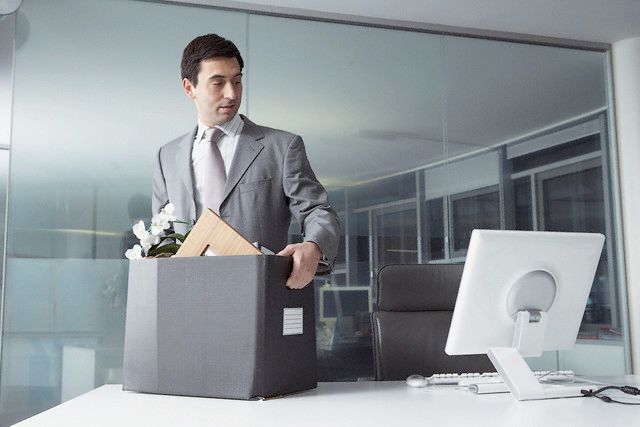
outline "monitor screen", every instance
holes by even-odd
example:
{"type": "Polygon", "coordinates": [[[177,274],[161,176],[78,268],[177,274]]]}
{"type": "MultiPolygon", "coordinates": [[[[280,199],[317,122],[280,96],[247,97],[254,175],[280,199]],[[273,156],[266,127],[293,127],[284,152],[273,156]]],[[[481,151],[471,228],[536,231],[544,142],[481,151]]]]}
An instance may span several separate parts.
{"type": "Polygon", "coordinates": [[[450,355],[467,354],[486,354],[491,347],[515,347],[516,317],[518,312],[523,311],[535,317],[544,312],[546,323],[541,336],[527,338],[530,344],[526,352],[520,352],[528,356],[538,355],[543,350],[555,350],[570,349],[574,345],[603,246],[604,235],[592,233],[577,233],[489,230],[474,230],[471,238],[445,351],[450,355]]]}

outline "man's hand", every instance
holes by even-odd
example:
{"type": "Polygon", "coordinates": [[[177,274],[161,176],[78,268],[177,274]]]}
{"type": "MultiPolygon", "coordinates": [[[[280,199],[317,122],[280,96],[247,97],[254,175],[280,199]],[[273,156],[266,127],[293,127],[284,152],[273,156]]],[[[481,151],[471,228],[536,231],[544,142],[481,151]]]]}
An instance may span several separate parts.
{"type": "Polygon", "coordinates": [[[299,289],[303,288],[312,281],[316,271],[319,262],[322,257],[322,253],[318,245],[313,242],[302,242],[304,243],[290,244],[276,255],[288,256],[292,256],[293,260],[293,269],[287,281],[286,286],[293,289],[299,289]]]}

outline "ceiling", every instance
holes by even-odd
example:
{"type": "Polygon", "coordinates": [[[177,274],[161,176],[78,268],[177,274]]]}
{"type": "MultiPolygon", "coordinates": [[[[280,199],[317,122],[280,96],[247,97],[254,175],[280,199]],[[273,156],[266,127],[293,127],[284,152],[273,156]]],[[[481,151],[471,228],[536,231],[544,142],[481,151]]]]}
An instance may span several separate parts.
{"type": "Polygon", "coordinates": [[[486,1],[470,0],[402,0],[395,2],[384,0],[322,0],[252,0],[247,2],[217,1],[222,4],[253,5],[259,7],[279,7],[398,20],[493,31],[507,32],[585,41],[610,43],[629,38],[640,37],[640,0],[490,0],[486,1]]]}

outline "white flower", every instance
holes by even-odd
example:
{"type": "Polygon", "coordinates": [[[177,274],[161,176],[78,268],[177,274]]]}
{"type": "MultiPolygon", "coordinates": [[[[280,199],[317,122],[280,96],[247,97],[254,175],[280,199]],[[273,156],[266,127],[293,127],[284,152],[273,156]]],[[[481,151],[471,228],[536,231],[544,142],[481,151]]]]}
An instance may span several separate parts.
{"type": "Polygon", "coordinates": [[[176,220],[176,217],[174,215],[175,208],[173,204],[169,203],[161,209],[159,213],[153,216],[151,225],[150,230],[152,235],[160,235],[164,230],[169,229],[171,225],[170,222],[176,220]]]}
{"type": "Polygon", "coordinates": [[[174,221],[178,218],[174,217],[175,207],[172,203],[168,203],[166,206],[161,209],[160,214],[168,221],[174,221]]]}
{"type": "Polygon", "coordinates": [[[169,220],[166,217],[162,212],[153,216],[150,230],[152,235],[158,236],[162,231],[169,228],[170,226],[169,220]]]}
{"type": "Polygon", "coordinates": [[[168,203],[157,214],[153,216],[149,230],[147,230],[143,221],[136,223],[132,228],[134,235],[140,240],[140,244],[135,246],[125,252],[125,256],[130,259],[139,259],[148,253],[152,246],[160,244],[161,237],[164,237],[163,231],[171,228],[171,222],[176,221],[175,213],[175,207],[172,203],[168,203]]]}
{"type": "Polygon", "coordinates": [[[134,248],[128,249],[125,253],[125,255],[129,260],[133,260],[142,259],[142,247],[137,244],[132,247],[134,248]]]}
{"type": "Polygon", "coordinates": [[[139,221],[139,222],[133,225],[132,229],[134,234],[137,238],[141,240],[145,238],[148,234],[148,232],[143,221],[139,221]]]}
{"type": "Polygon", "coordinates": [[[140,243],[145,252],[145,253],[150,249],[152,245],[158,244],[160,240],[159,236],[146,232],[146,236],[140,239],[140,243]]]}

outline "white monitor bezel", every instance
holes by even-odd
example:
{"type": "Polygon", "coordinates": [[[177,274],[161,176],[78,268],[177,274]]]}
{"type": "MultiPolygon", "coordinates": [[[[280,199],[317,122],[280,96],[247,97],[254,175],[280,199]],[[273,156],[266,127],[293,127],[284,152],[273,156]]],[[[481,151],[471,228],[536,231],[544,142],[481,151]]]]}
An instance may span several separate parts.
{"type": "Polygon", "coordinates": [[[449,355],[476,354],[485,354],[493,347],[512,347],[516,321],[507,313],[506,303],[511,284],[519,277],[528,271],[537,269],[549,272],[556,280],[556,294],[554,302],[547,312],[547,325],[541,350],[566,350],[574,346],[603,246],[605,236],[595,233],[544,232],[499,230],[473,230],[445,350],[449,355]]]}

